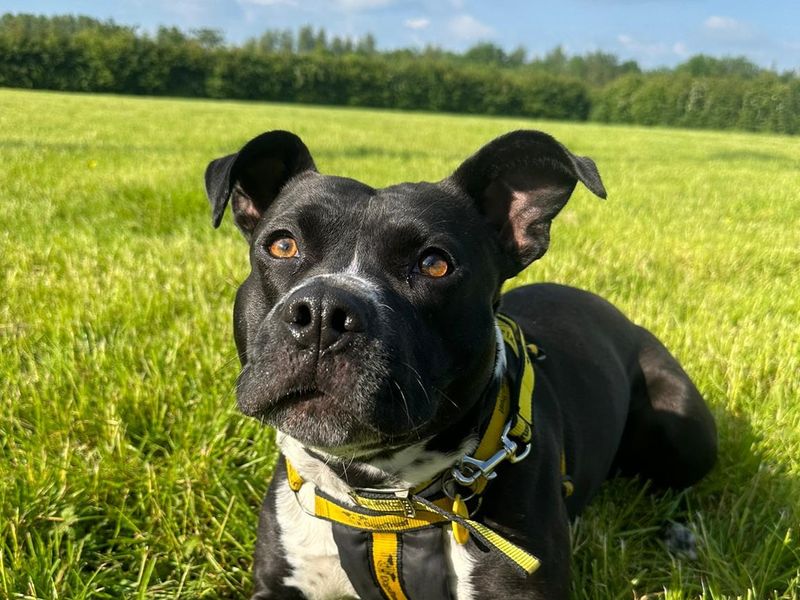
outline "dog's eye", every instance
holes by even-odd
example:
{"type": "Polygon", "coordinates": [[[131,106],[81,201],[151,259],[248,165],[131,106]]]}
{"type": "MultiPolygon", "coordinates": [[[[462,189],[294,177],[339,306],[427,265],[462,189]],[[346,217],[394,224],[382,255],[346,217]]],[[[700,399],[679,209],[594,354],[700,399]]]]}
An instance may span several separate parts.
{"type": "Polygon", "coordinates": [[[272,257],[280,259],[287,259],[297,257],[299,252],[296,240],[291,237],[285,236],[276,239],[271,242],[268,247],[268,252],[272,257]]]}
{"type": "Polygon", "coordinates": [[[451,270],[451,266],[447,259],[442,254],[435,250],[428,250],[420,259],[417,266],[420,273],[428,277],[435,278],[440,278],[446,276],[451,270]]]}

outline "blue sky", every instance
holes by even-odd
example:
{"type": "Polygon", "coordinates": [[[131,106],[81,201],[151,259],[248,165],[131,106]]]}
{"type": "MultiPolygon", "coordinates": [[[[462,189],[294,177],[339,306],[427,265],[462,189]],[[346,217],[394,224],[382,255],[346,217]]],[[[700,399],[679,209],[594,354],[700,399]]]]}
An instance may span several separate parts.
{"type": "Polygon", "coordinates": [[[330,35],[359,36],[373,32],[380,48],[423,46],[428,43],[460,51],[479,41],[490,41],[510,50],[521,44],[533,55],[540,55],[560,44],[571,54],[601,49],[614,53],[624,59],[633,58],[646,67],[675,64],[700,51],[717,56],[744,55],[762,66],[800,70],[800,0],[560,0],[554,1],[524,0],[328,0],[135,0],[121,1],[79,0],[68,2],[56,0],[0,0],[0,12],[34,12],[44,14],[85,14],[153,30],[160,24],[175,25],[185,29],[210,27],[222,30],[228,42],[240,42],[269,28],[297,28],[305,24],[326,28],[330,35]]]}

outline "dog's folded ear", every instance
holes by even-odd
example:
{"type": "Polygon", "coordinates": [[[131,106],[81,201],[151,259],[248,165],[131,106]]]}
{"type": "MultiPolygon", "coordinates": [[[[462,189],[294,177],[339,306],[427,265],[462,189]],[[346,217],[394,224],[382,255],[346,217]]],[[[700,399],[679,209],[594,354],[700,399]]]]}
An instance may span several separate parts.
{"type": "Polygon", "coordinates": [[[444,183],[456,186],[476,201],[478,209],[498,232],[504,249],[511,261],[504,275],[509,278],[543,255],[548,248],[550,223],[566,203],[579,180],[598,197],[605,198],[606,192],[594,162],[586,157],[575,156],[554,138],[542,132],[519,130],[499,137],[486,145],[460,165],[444,183]]]}
{"type": "Polygon", "coordinates": [[[277,196],[282,188],[292,177],[307,171],[317,171],[308,149],[299,137],[290,132],[277,130],[264,133],[252,139],[236,153],[212,161],[208,166],[205,173],[206,192],[212,208],[212,224],[217,228],[223,217],[225,209],[230,199],[235,223],[248,239],[265,210],[277,196]]]}

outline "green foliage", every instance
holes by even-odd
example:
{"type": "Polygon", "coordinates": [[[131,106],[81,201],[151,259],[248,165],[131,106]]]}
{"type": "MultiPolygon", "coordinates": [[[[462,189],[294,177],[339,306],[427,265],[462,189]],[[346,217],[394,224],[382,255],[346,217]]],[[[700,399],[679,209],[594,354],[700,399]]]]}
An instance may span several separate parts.
{"type": "Polygon", "coordinates": [[[508,55],[501,47],[489,42],[480,42],[467,50],[462,56],[463,60],[467,62],[505,67],[518,67],[525,63],[525,49],[520,47],[508,55]]]}
{"type": "MultiPolygon", "coordinates": [[[[477,59],[454,64],[449,61],[411,55],[385,56],[377,54],[375,38],[370,35],[354,42],[340,40],[331,46],[324,31],[301,27],[296,42],[285,32],[270,32],[240,48],[223,48],[216,32],[201,29],[188,36],[175,28],[160,28],[154,38],[136,35],[133,30],[84,18],[52,18],[5,15],[0,23],[0,86],[180,96],[226,98],[492,114],[520,115],[581,120],[587,118],[589,101],[587,88],[576,80],[552,75],[493,69],[477,59]]],[[[519,52],[508,56],[501,50],[486,48],[482,49],[507,65],[520,60],[519,52]]]]}
{"type": "Polygon", "coordinates": [[[800,214],[796,180],[800,149],[794,140],[773,136],[397,112],[0,90],[0,211],[5,220],[0,233],[0,598],[248,598],[258,509],[276,458],[273,433],[235,411],[233,392],[238,365],[231,334],[231,310],[236,288],[249,271],[246,246],[227,215],[220,230],[212,230],[202,175],[208,160],[232,151],[261,130],[282,128],[298,132],[311,149],[319,169],[381,186],[402,181],[439,180],[490,138],[516,128],[545,129],[578,153],[595,158],[610,196],[602,203],[580,188],[554,223],[549,253],[508,285],[547,280],[577,285],[607,297],[637,322],[653,330],[679,358],[709,402],[719,426],[720,461],[708,478],[684,494],[648,494],[638,481],[611,481],[573,528],[573,599],[795,599],[800,597],[800,351],[800,214]],[[697,561],[671,556],[660,541],[659,529],[670,518],[687,523],[699,540],[697,561]]]}
{"type": "Polygon", "coordinates": [[[749,78],[756,77],[762,70],[756,65],[750,61],[745,57],[738,57],[718,58],[701,54],[692,57],[675,69],[676,73],[684,73],[694,77],[725,77],[730,76],[734,77],[749,78]]]}
{"type": "Polygon", "coordinates": [[[619,78],[593,94],[591,118],[605,122],[634,123],[649,125],[700,127],[716,129],[740,129],[790,134],[800,133],[800,80],[785,79],[769,73],[763,73],[753,78],[729,77],[692,77],[684,73],[655,73],[646,75],[636,75],[619,78]]]}
{"type": "Polygon", "coordinates": [[[187,33],[173,27],[162,27],[151,37],[134,29],[84,17],[45,17],[7,14],[0,18],[0,86],[43,89],[239,99],[547,118],[725,129],[733,128],[791,134],[800,132],[798,78],[765,71],[745,59],[695,56],[671,72],[642,73],[635,61],[621,62],[612,54],[596,52],[570,57],[561,47],[527,61],[523,47],[509,53],[495,44],[481,42],[460,55],[439,49],[378,51],[372,34],[357,39],[329,37],[324,30],[305,26],[297,32],[270,30],[238,47],[226,46],[219,31],[204,28],[187,33]]]}

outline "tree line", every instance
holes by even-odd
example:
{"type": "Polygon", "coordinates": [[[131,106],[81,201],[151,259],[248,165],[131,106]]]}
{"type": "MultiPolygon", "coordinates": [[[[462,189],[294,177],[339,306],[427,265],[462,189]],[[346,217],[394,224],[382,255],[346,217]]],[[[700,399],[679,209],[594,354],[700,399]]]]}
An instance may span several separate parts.
{"type": "Polygon", "coordinates": [[[570,57],[559,47],[542,57],[528,58],[524,47],[508,52],[491,43],[480,43],[459,54],[434,47],[379,51],[374,37],[351,38],[329,37],[323,29],[271,30],[240,45],[228,45],[218,30],[204,29],[185,32],[173,27],[162,27],[150,35],[128,26],[79,16],[50,17],[6,14],[0,17],[0,86],[74,91],[221,98],[521,116],[529,117],[777,132],[791,134],[800,132],[800,79],[793,73],[778,74],[740,58],[693,57],[676,68],[645,72],[633,61],[620,62],[612,53],[596,52],[570,57]]]}

